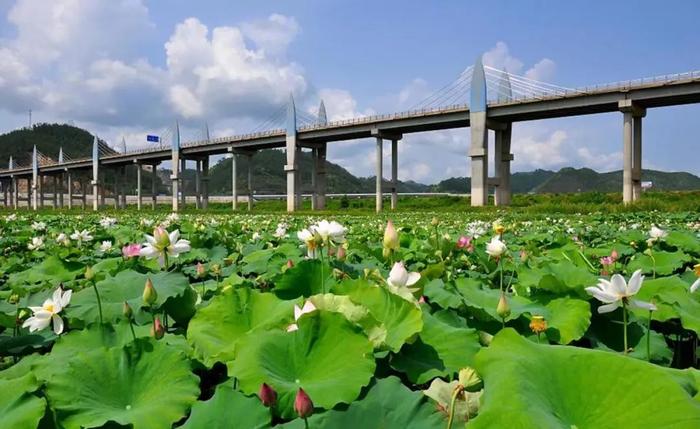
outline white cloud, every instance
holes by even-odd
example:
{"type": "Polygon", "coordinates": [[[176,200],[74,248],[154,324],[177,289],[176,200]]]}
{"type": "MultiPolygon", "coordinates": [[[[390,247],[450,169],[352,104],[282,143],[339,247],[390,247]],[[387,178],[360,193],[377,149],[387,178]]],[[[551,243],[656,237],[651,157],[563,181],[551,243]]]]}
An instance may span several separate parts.
{"type": "Polygon", "coordinates": [[[295,18],[286,16],[279,14],[272,14],[265,20],[249,22],[242,25],[242,30],[245,36],[251,39],[258,48],[262,49],[265,53],[274,55],[283,53],[287,47],[301,30],[299,25],[295,18]]]}
{"type": "Polygon", "coordinates": [[[523,71],[525,65],[523,61],[511,55],[508,45],[504,41],[500,41],[492,48],[483,54],[483,61],[484,65],[490,66],[501,70],[505,70],[513,74],[525,76],[527,78],[542,82],[550,82],[554,77],[556,70],[556,63],[552,60],[548,58],[543,58],[528,69],[523,71]]]}
{"type": "MultiPolygon", "coordinates": [[[[374,110],[370,109],[359,111],[357,107],[357,102],[349,91],[341,89],[325,88],[318,91],[318,95],[324,102],[326,108],[329,121],[336,121],[360,117],[375,114],[374,110]]],[[[317,115],[317,107],[309,107],[309,113],[317,115]]]]}

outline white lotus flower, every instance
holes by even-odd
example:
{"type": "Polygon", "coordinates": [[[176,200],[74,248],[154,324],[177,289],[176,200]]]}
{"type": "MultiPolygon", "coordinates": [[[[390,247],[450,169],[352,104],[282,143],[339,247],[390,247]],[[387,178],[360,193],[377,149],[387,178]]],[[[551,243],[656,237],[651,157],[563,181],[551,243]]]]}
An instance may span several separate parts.
{"type": "Polygon", "coordinates": [[[101,245],[100,246],[100,251],[105,252],[105,253],[110,251],[113,247],[113,245],[111,241],[102,241],[101,245]]]}
{"type": "Polygon", "coordinates": [[[140,221],[140,225],[143,226],[149,227],[149,228],[153,225],[154,221],[151,219],[141,219],[140,221]]]}
{"type": "Polygon", "coordinates": [[[313,232],[308,229],[303,229],[305,230],[298,231],[297,234],[298,239],[304,242],[306,246],[307,250],[307,254],[308,258],[315,259],[317,256],[317,252],[318,244],[316,238],[317,238],[313,233],[313,232]]]}
{"type": "Polygon", "coordinates": [[[650,239],[654,241],[659,240],[665,238],[668,234],[666,231],[661,229],[654,225],[650,228],[649,235],[650,239]]]}
{"type": "Polygon", "coordinates": [[[176,222],[180,220],[180,218],[179,214],[172,212],[174,213],[169,214],[166,218],[170,223],[176,222]]]}
{"type": "Polygon", "coordinates": [[[64,233],[61,233],[57,236],[56,241],[59,245],[61,245],[67,247],[70,245],[70,241],[68,236],[64,233]]]}
{"type": "Polygon", "coordinates": [[[391,292],[409,301],[416,303],[413,293],[418,289],[409,287],[419,282],[421,276],[419,272],[408,272],[402,262],[396,262],[392,268],[387,279],[387,289],[391,292]]]}
{"type": "Polygon", "coordinates": [[[33,230],[38,231],[44,231],[46,228],[46,224],[43,222],[33,222],[31,226],[33,230]]]}
{"type": "Polygon", "coordinates": [[[139,251],[140,256],[146,257],[148,259],[158,258],[161,267],[165,266],[165,256],[174,257],[178,257],[180,253],[189,252],[191,248],[189,240],[180,239],[180,231],[176,230],[170,233],[162,227],[157,227],[154,231],[154,235],[145,235],[146,242],[143,248],[139,251]]]}
{"type": "MultiPolygon", "coordinates": [[[[294,307],[294,313],[295,321],[298,321],[301,316],[318,310],[312,302],[307,300],[301,308],[295,304],[294,307]]],[[[287,332],[292,332],[298,330],[298,325],[295,322],[287,327],[287,332]]]]}
{"type": "Polygon", "coordinates": [[[26,247],[30,250],[38,250],[44,247],[44,244],[43,237],[33,237],[31,241],[26,247]]]}
{"type": "Polygon", "coordinates": [[[312,231],[318,234],[323,242],[332,242],[336,244],[345,242],[345,237],[346,229],[342,225],[335,221],[328,222],[327,220],[322,220],[311,227],[312,231]]]}
{"type": "Polygon", "coordinates": [[[7,215],[5,218],[6,221],[8,222],[15,221],[17,219],[17,215],[13,213],[14,214],[7,215]]]}
{"type": "Polygon", "coordinates": [[[486,253],[495,258],[499,258],[507,249],[507,247],[505,243],[501,241],[499,236],[494,236],[491,240],[486,246],[486,253]]]}
{"type": "Polygon", "coordinates": [[[252,239],[253,241],[257,241],[260,240],[261,236],[257,231],[252,234],[252,239]]]}
{"type": "Polygon", "coordinates": [[[609,281],[605,279],[599,279],[598,285],[585,288],[586,292],[605,304],[598,308],[599,313],[607,313],[613,311],[624,304],[629,307],[649,310],[654,311],[658,308],[653,304],[631,298],[636,295],[641,288],[644,277],[641,270],[637,270],[632,275],[628,283],[625,281],[624,277],[619,274],[614,274],[609,281]]]}
{"type": "Polygon", "coordinates": [[[103,228],[108,229],[114,226],[117,222],[118,221],[114,218],[110,217],[103,217],[99,222],[99,223],[103,228]]]}
{"type": "Polygon", "coordinates": [[[690,293],[694,293],[700,286],[700,276],[699,278],[695,280],[695,282],[691,285],[690,289],[690,293]]]}
{"type": "Polygon", "coordinates": [[[282,238],[287,235],[286,234],[287,229],[287,225],[283,223],[281,223],[277,225],[277,229],[275,230],[274,237],[278,238],[282,238]]]}
{"type": "Polygon", "coordinates": [[[63,292],[59,286],[54,292],[52,298],[46,299],[41,307],[28,307],[33,311],[33,316],[28,318],[22,325],[23,328],[29,327],[29,332],[46,329],[52,321],[55,334],[59,335],[63,332],[64,326],[63,319],[58,315],[70,302],[72,291],[70,290],[63,292]]]}
{"type": "Polygon", "coordinates": [[[77,241],[79,246],[84,242],[89,242],[93,240],[93,238],[88,230],[84,230],[80,231],[76,230],[75,231],[70,237],[72,240],[77,241]]]}

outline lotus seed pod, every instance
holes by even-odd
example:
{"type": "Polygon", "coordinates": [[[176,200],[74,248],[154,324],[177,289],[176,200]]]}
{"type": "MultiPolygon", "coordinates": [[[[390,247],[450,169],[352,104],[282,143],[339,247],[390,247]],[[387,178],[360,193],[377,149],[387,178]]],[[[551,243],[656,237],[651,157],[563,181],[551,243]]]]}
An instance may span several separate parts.
{"type": "Polygon", "coordinates": [[[470,392],[474,392],[479,391],[483,387],[483,383],[481,379],[474,369],[469,367],[465,367],[459,371],[459,384],[463,386],[466,391],[470,392]]]}

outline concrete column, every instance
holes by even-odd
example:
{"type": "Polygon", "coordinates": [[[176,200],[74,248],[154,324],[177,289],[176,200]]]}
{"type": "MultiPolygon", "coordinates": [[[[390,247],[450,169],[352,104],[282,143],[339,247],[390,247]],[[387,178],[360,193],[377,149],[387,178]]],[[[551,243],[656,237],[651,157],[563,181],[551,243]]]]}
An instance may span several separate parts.
{"type": "Polygon", "coordinates": [[[287,163],[284,167],[284,171],[287,171],[287,212],[293,212],[297,206],[297,167],[297,153],[299,153],[296,146],[296,135],[287,135],[287,163]]]}
{"type": "Polygon", "coordinates": [[[316,148],[312,148],[311,177],[312,190],[311,201],[311,210],[317,210],[317,177],[318,173],[317,172],[318,164],[317,160],[318,156],[318,151],[316,148]]]}
{"type": "Polygon", "coordinates": [[[382,186],[383,164],[383,141],[381,137],[376,137],[375,173],[376,175],[376,185],[375,208],[377,213],[382,212],[383,199],[382,186]]]}
{"type": "Polygon", "coordinates": [[[196,209],[201,209],[201,161],[197,159],[195,161],[195,205],[196,209]]]}
{"type": "Polygon", "coordinates": [[[14,177],[11,178],[12,182],[12,192],[11,201],[14,209],[17,210],[19,206],[19,192],[18,181],[19,180],[14,177]]]}
{"type": "Polygon", "coordinates": [[[81,179],[80,183],[81,187],[81,208],[82,210],[86,210],[87,203],[87,199],[86,197],[88,189],[87,188],[86,180],[82,179],[81,179]]]}
{"type": "Polygon", "coordinates": [[[633,128],[634,132],[633,143],[633,148],[632,185],[633,200],[636,201],[640,199],[642,190],[641,186],[642,170],[642,116],[634,116],[633,121],[633,128]]]}
{"type": "Polygon", "coordinates": [[[488,188],[487,184],[488,174],[488,131],[486,125],[486,111],[470,112],[471,145],[469,155],[471,158],[471,206],[485,206],[488,200],[488,188]]]}
{"type": "Polygon", "coordinates": [[[113,192],[113,197],[114,201],[113,202],[115,210],[120,208],[120,184],[119,186],[120,176],[117,169],[113,176],[114,177],[113,192]]]}
{"type": "Polygon", "coordinates": [[[0,186],[2,187],[3,197],[3,205],[6,209],[8,206],[8,194],[7,185],[5,181],[0,181],[0,186]]]}
{"type": "Polygon", "coordinates": [[[151,201],[152,209],[155,210],[157,206],[157,164],[153,164],[152,167],[151,193],[151,201]]]}
{"type": "Polygon", "coordinates": [[[68,209],[72,209],[73,207],[73,191],[72,174],[69,172],[66,173],[67,185],[67,201],[68,209]]]}
{"type": "Polygon", "coordinates": [[[326,206],[326,165],[327,147],[327,143],[322,143],[320,147],[317,148],[316,169],[316,181],[315,185],[316,199],[316,210],[325,210],[326,206]]]}
{"type": "MultiPolygon", "coordinates": [[[[252,153],[248,155],[247,183],[248,185],[248,210],[252,212],[253,206],[253,194],[252,177],[253,179],[252,173],[253,155],[252,153]]],[[[288,188],[288,211],[289,209],[289,186],[288,188]]],[[[289,174],[288,176],[288,185],[289,183],[289,174]]]]}
{"type": "Polygon", "coordinates": [[[237,202],[238,198],[237,185],[237,165],[238,155],[232,151],[231,147],[232,157],[232,174],[231,178],[232,190],[232,209],[233,211],[237,210],[237,202]]]}
{"type": "Polygon", "coordinates": [[[100,177],[101,177],[99,189],[100,196],[99,203],[99,207],[105,207],[106,203],[106,183],[104,173],[100,173],[100,177]]]}
{"type": "Polygon", "coordinates": [[[137,204],[137,210],[141,211],[142,207],[142,172],[143,168],[141,164],[139,163],[140,164],[136,164],[137,182],[136,186],[137,204]]]}
{"type": "Polygon", "coordinates": [[[623,113],[623,204],[629,204],[635,201],[641,193],[641,119],[646,115],[646,110],[636,105],[630,100],[623,100],[618,103],[619,110],[623,113]],[[639,189],[635,199],[635,188],[639,189]]]}
{"type": "Polygon", "coordinates": [[[496,206],[500,206],[509,205],[511,201],[510,168],[510,164],[514,157],[510,152],[512,127],[509,123],[504,129],[495,131],[495,173],[497,180],[494,195],[494,202],[496,206]]]}
{"type": "Polygon", "coordinates": [[[397,194],[398,172],[398,141],[395,139],[391,139],[391,181],[392,185],[391,196],[391,210],[395,210],[397,207],[398,196],[397,194]]]}
{"type": "Polygon", "coordinates": [[[202,195],[202,209],[208,209],[209,199],[209,155],[206,155],[201,161],[201,165],[202,175],[201,179],[202,181],[201,185],[202,195]]]}

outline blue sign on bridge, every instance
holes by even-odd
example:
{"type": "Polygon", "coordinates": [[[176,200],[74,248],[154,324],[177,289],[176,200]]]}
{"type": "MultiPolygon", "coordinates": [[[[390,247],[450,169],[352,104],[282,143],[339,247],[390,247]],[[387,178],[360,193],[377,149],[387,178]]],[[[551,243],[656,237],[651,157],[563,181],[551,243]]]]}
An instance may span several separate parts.
{"type": "Polygon", "coordinates": [[[150,142],[158,142],[160,141],[159,136],[153,135],[147,135],[147,141],[150,142]]]}

